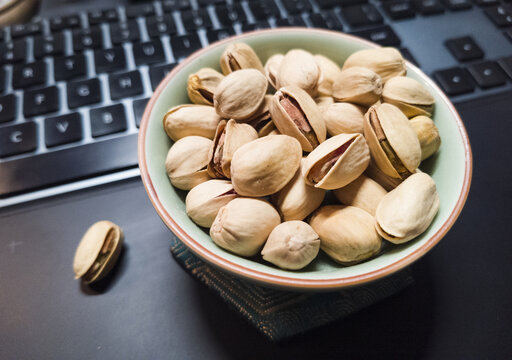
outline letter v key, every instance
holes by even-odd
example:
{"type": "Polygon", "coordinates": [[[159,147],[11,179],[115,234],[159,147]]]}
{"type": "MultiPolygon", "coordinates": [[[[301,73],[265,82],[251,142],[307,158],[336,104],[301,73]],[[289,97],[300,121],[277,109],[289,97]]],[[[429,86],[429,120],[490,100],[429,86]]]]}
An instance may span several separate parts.
{"type": "Polygon", "coordinates": [[[60,133],[65,133],[69,125],[68,121],[64,121],[60,122],[57,122],[56,125],[57,128],[60,133]]]}

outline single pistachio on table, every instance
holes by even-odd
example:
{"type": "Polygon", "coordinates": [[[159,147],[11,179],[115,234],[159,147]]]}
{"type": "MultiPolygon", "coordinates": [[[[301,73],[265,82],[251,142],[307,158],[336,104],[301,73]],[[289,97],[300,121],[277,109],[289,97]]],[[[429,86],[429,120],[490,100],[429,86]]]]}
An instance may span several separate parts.
{"type": "Polygon", "coordinates": [[[183,190],[189,190],[201,183],[210,180],[207,170],[208,158],[208,154],[213,143],[212,141],[206,138],[198,136],[188,136],[179,140],[172,145],[167,155],[165,162],[166,171],[173,186],[183,190]]]}
{"type": "Polygon", "coordinates": [[[320,247],[320,241],[319,237],[309,224],[302,221],[293,220],[281,223],[272,230],[261,252],[263,259],[283,269],[296,270],[302,269],[310,263],[318,254],[320,247]]]}
{"type": "Polygon", "coordinates": [[[332,89],[334,80],[338,75],[341,71],[340,67],[334,62],[328,58],[324,56],[316,54],[318,55],[314,55],[314,59],[319,67],[320,71],[320,75],[318,87],[318,96],[332,96],[332,89]]]}
{"type": "Polygon", "coordinates": [[[257,132],[259,137],[267,136],[272,130],[276,129],[275,125],[272,120],[270,112],[270,104],[272,99],[272,95],[266,95],[262,103],[256,113],[247,120],[247,124],[251,125],[257,132]]]}
{"type": "Polygon", "coordinates": [[[358,51],[350,55],[343,64],[342,71],[351,67],[362,67],[370,69],[379,75],[384,83],[393,77],[406,75],[406,66],[403,57],[397,49],[389,47],[381,47],[383,48],[367,49],[358,51]]]}
{"type": "Polygon", "coordinates": [[[283,61],[284,55],[282,54],[276,54],[269,57],[269,58],[265,64],[264,68],[265,74],[269,83],[274,89],[278,89],[277,84],[277,76],[282,59],[283,61]]]}
{"type": "Polygon", "coordinates": [[[228,121],[222,120],[219,124],[211,147],[208,156],[208,163],[207,170],[210,177],[215,178],[231,178],[230,170],[231,162],[233,155],[238,148],[247,143],[258,138],[258,135],[255,129],[251,125],[238,123],[232,119],[228,121]]]}
{"type": "Polygon", "coordinates": [[[293,177],[299,167],[302,156],[302,150],[298,141],[291,137],[284,135],[274,135],[263,137],[248,143],[240,147],[234,154],[231,163],[231,178],[235,191],[242,196],[261,197],[273,194],[282,189],[293,177]]]}
{"type": "Polygon", "coordinates": [[[340,72],[334,80],[332,91],[332,96],[336,101],[349,102],[365,106],[370,106],[379,100],[382,93],[382,81],[379,75],[372,70],[362,67],[350,67],[340,72]]]}
{"type": "Polygon", "coordinates": [[[322,250],[334,260],[344,265],[352,265],[368,259],[380,252],[382,245],[382,240],[375,229],[373,216],[361,209],[353,206],[335,205],[330,205],[319,208],[311,217],[310,224],[321,239],[320,245],[322,250]]]}
{"type": "Polygon", "coordinates": [[[411,78],[402,76],[389,79],[383,87],[382,98],[384,102],[392,104],[396,106],[409,118],[420,115],[431,117],[433,112],[435,100],[425,87],[419,82],[411,78]]]}
{"type": "Polygon", "coordinates": [[[123,244],[124,238],[123,232],[119,226],[109,221],[99,221],[92,225],[83,236],[76,250],[74,258],[73,267],[76,279],[82,278],[85,283],[88,284],[103,278],[108,274],[115,264],[120,255],[123,244]]]}
{"type": "Polygon", "coordinates": [[[385,189],[375,181],[363,174],[355,180],[342,188],[336,189],[333,192],[337,199],[343,204],[360,208],[365,211],[374,216],[378,205],[382,199],[387,193],[386,189],[385,189]]]}
{"type": "Polygon", "coordinates": [[[277,88],[294,85],[306,91],[309,95],[313,97],[317,95],[318,82],[320,75],[320,70],[312,54],[302,49],[292,49],[285,55],[281,62],[277,76],[277,88]]]}
{"type": "Polygon", "coordinates": [[[187,194],[185,202],[187,215],[197,224],[204,227],[211,227],[212,224],[219,210],[219,209],[238,196],[229,180],[224,180],[214,179],[202,183],[192,188],[188,194],[187,194]]]}
{"type": "Polygon", "coordinates": [[[342,187],[353,181],[362,174],[367,167],[370,160],[370,153],[365,139],[362,134],[340,134],[330,138],[321,144],[307,156],[303,174],[306,184],[328,190],[342,187]]]}
{"type": "Polygon", "coordinates": [[[233,72],[226,76],[219,84],[214,95],[214,107],[216,112],[224,118],[233,119],[239,121],[243,121],[249,118],[256,113],[263,101],[267,90],[267,81],[264,75],[260,71],[253,69],[246,69],[233,72]]]}
{"type": "Polygon", "coordinates": [[[163,117],[163,126],[168,136],[174,141],[176,141],[187,136],[200,136],[213,139],[217,126],[221,119],[212,106],[186,104],[171,108],[163,117]]]}
{"type": "Polygon", "coordinates": [[[409,241],[421,234],[428,228],[438,211],[440,203],[434,180],[427,173],[415,173],[409,177],[393,190],[386,195],[380,202],[375,215],[376,225],[376,229],[379,234],[387,240],[396,244],[400,244],[409,241]]]}
{"type": "Polygon", "coordinates": [[[188,78],[187,89],[188,95],[192,103],[213,106],[213,96],[218,85],[225,76],[211,68],[202,68],[195,73],[190,75],[188,78]]]}
{"type": "Polygon", "coordinates": [[[370,159],[370,163],[365,171],[365,175],[372,179],[384,188],[388,192],[392,190],[398,186],[404,179],[391,177],[387,175],[378,167],[373,159],[370,159]]]}
{"type": "Polygon", "coordinates": [[[314,100],[317,105],[319,109],[321,114],[323,114],[326,109],[332,104],[334,103],[334,98],[333,100],[332,96],[318,96],[320,97],[316,97],[314,100]]]}
{"type": "Polygon", "coordinates": [[[271,204],[264,200],[252,198],[237,198],[232,200],[220,209],[210,229],[210,235],[215,244],[229,251],[242,256],[254,256],[260,251],[272,230],[281,222],[280,217],[278,213],[271,204]]]}
{"type": "Polygon", "coordinates": [[[318,107],[312,98],[303,90],[296,86],[288,86],[279,89],[274,95],[270,107],[270,111],[273,121],[279,132],[293,137],[299,141],[303,150],[309,152],[311,151],[326,139],[326,130],[323,118],[318,107]]]}
{"type": "Polygon", "coordinates": [[[244,43],[235,43],[227,46],[220,59],[220,66],[222,71],[225,75],[243,69],[255,69],[264,74],[263,66],[258,56],[250,46],[244,43]]]}
{"type": "Polygon", "coordinates": [[[417,116],[410,119],[410,123],[417,135],[420,143],[421,151],[421,159],[422,161],[429,157],[438,151],[440,147],[441,143],[441,138],[438,130],[436,126],[433,121],[429,117],[423,116],[417,116]]]}
{"type": "Polygon", "coordinates": [[[360,106],[345,102],[336,102],[327,107],[322,114],[324,119],[327,130],[327,132],[331,137],[342,133],[363,133],[364,119],[364,112],[362,107],[360,106]]]}
{"type": "Polygon", "coordinates": [[[397,178],[405,178],[415,172],[421,161],[421,150],[417,135],[406,116],[394,105],[384,103],[377,106],[372,106],[365,115],[364,130],[364,134],[370,148],[371,154],[377,165],[386,175],[397,178]]]}

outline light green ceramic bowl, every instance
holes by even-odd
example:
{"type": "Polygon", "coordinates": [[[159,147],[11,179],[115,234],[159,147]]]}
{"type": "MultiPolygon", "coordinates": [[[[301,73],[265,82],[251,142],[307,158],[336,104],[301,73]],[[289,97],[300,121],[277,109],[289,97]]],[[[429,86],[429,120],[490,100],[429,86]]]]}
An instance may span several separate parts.
{"type": "Polygon", "coordinates": [[[172,187],[165,171],[164,162],[171,143],[162,126],[162,117],[170,107],[189,102],[186,89],[188,75],[203,67],[219,68],[219,58],[226,46],[233,42],[243,41],[252,46],[263,62],[274,53],[284,53],[293,48],[303,48],[314,54],[322,54],[341,65],[350,53],[377,45],[343,33],[300,28],[289,28],[258,31],[230,38],[214,44],[195,53],[175,68],[161,83],[147,105],[140,128],[139,143],[139,164],[143,181],[150,199],[159,215],[172,232],[196,254],[207,262],[237,276],[273,286],[302,290],[308,289],[325,290],[345,287],[372,281],[391,274],[412,263],[431,249],[448,231],[458,216],[464,204],[469,190],[472,168],[472,157],[467,135],[462,122],[454,107],[438,87],[414,65],[408,63],[408,76],[420,81],[435,96],[436,106],[434,120],[443,139],[439,153],[422,164],[421,169],[431,175],[435,180],[441,201],[439,212],[428,230],[419,237],[403,245],[391,246],[379,257],[350,267],[345,267],[332,261],[321,252],[318,258],[301,271],[288,271],[279,269],[257,258],[249,259],[237,256],[216,246],[209,237],[208,232],[196,225],[187,217],[185,209],[185,193],[172,187]]]}

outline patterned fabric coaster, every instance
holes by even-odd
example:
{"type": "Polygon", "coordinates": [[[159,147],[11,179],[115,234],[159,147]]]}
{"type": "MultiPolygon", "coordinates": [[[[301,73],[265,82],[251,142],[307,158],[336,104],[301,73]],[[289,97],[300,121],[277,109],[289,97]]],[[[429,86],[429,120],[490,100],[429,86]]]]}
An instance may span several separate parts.
{"type": "Polygon", "coordinates": [[[413,279],[408,268],[388,277],[364,286],[354,287],[342,291],[317,293],[304,293],[281,291],[272,289],[239,279],[212,266],[207,264],[196,256],[181,242],[173,236],[171,248],[172,255],[184,270],[216,293],[269,338],[277,341],[309,330],[342,318],[394,294],[411,284],[413,279]]]}

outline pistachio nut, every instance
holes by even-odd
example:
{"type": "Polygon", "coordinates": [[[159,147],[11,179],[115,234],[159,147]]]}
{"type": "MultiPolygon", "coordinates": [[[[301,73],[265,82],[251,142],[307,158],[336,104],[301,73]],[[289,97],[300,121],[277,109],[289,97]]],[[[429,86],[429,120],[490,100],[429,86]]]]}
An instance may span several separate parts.
{"type": "Polygon", "coordinates": [[[365,115],[364,130],[365,137],[368,142],[372,156],[378,166],[386,175],[397,178],[405,178],[415,171],[419,165],[421,160],[421,150],[417,135],[405,115],[394,105],[384,103],[377,106],[372,106],[365,115]]]}
{"type": "Polygon", "coordinates": [[[200,136],[213,139],[218,124],[221,119],[212,106],[187,104],[177,106],[170,109],[163,118],[163,126],[168,136],[174,141],[176,141],[187,136],[200,136]]]}
{"type": "Polygon", "coordinates": [[[340,134],[330,138],[321,144],[307,156],[303,174],[306,183],[315,187],[329,190],[342,187],[350,183],[362,174],[368,165],[370,158],[370,153],[365,139],[362,134],[340,134]]]}
{"type": "Polygon", "coordinates": [[[250,46],[244,43],[235,43],[227,46],[220,59],[220,66],[222,71],[225,75],[243,69],[255,69],[264,74],[263,66],[258,56],[250,46]]]}
{"type": "Polygon", "coordinates": [[[429,118],[425,116],[417,116],[409,120],[411,125],[417,134],[421,149],[421,159],[422,161],[429,157],[438,151],[441,144],[441,140],[439,132],[436,126],[433,121],[429,118]]]}
{"type": "Polygon", "coordinates": [[[324,119],[327,130],[327,132],[331,137],[342,133],[363,133],[364,117],[364,112],[362,107],[354,104],[343,102],[338,102],[332,104],[326,108],[322,115],[324,119]]]}
{"type": "Polygon", "coordinates": [[[253,127],[247,124],[240,124],[232,119],[228,121],[223,120],[220,122],[215,135],[212,146],[209,150],[207,171],[210,177],[215,178],[230,178],[230,171],[231,161],[234,153],[238,148],[247,143],[258,138],[256,131],[253,127]]]}
{"type": "Polygon", "coordinates": [[[179,140],[173,144],[168,153],[165,162],[166,171],[173,186],[183,190],[189,190],[197,185],[210,179],[207,170],[208,158],[208,154],[213,142],[206,138],[198,136],[188,136],[179,140]]]}
{"type": "Polygon", "coordinates": [[[372,70],[362,67],[350,67],[340,72],[334,81],[332,89],[332,96],[336,101],[349,102],[365,106],[370,106],[379,100],[382,93],[382,81],[379,75],[372,70]]]}
{"type": "Polygon", "coordinates": [[[264,68],[265,74],[269,83],[274,89],[278,89],[277,84],[277,76],[282,59],[283,61],[284,55],[282,54],[275,54],[270,57],[265,64],[264,68]]]}
{"type": "Polygon", "coordinates": [[[302,158],[300,167],[296,172],[293,178],[286,185],[282,190],[272,196],[272,201],[279,212],[284,221],[297,220],[302,220],[305,218],[320,206],[325,196],[325,190],[311,186],[306,184],[302,173],[306,163],[306,159],[302,158]]]}
{"type": "Polygon", "coordinates": [[[270,111],[273,121],[280,133],[288,135],[293,137],[299,141],[303,150],[310,152],[326,139],[326,128],[321,113],[313,99],[303,90],[295,86],[290,86],[279,89],[274,95],[270,107],[270,111]]]}
{"type": "Polygon", "coordinates": [[[275,193],[282,189],[293,177],[299,167],[302,156],[302,151],[297,140],[291,137],[284,135],[273,135],[260,138],[246,144],[239,148],[234,154],[231,163],[231,177],[234,188],[237,193],[243,196],[260,197],[270,195],[275,193]]]}
{"type": "Polygon", "coordinates": [[[310,224],[314,230],[319,236],[321,249],[329,255],[334,260],[345,265],[351,265],[366,260],[379,253],[382,246],[382,240],[375,229],[373,216],[361,209],[354,206],[332,205],[322,207],[315,212],[311,218],[310,224]]]}
{"type": "Polygon", "coordinates": [[[82,278],[84,282],[88,284],[101,279],[108,274],[115,264],[120,254],[123,245],[124,237],[122,230],[119,226],[109,221],[99,221],[92,225],[83,236],[76,250],[74,258],[73,267],[76,279],[82,278]]]}
{"type": "Polygon", "coordinates": [[[268,135],[271,131],[275,129],[270,112],[270,106],[272,98],[272,95],[266,95],[262,103],[256,113],[247,120],[247,123],[253,127],[257,131],[259,138],[268,135]]]}
{"type": "Polygon", "coordinates": [[[337,199],[343,204],[357,207],[364,210],[373,216],[379,203],[387,193],[385,189],[375,181],[363,174],[355,180],[342,188],[333,191],[337,199]]]}
{"type": "Polygon", "coordinates": [[[218,85],[225,76],[211,68],[202,68],[195,73],[190,75],[188,78],[187,89],[188,95],[191,101],[196,104],[201,104],[213,106],[213,96],[218,85]]]}
{"type": "Polygon", "coordinates": [[[320,240],[318,234],[313,230],[311,226],[304,222],[295,220],[284,222],[275,227],[270,234],[261,252],[263,259],[283,269],[296,270],[302,269],[310,263],[318,254],[320,247],[320,240]]]}
{"type": "Polygon", "coordinates": [[[369,164],[365,172],[365,175],[372,179],[384,188],[388,192],[392,190],[398,186],[403,180],[400,178],[394,178],[387,175],[378,167],[373,159],[371,159],[369,164]]]}
{"type": "Polygon", "coordinates": [[[264,75],[260,71],[253,69],[246,69],[233,72],[226,76],[219,84],[214,95],[214,107],[217,113],[224,118],[231,118],[238,121],[242,121],[247,119],[256,113],[264,99],[267,88],[267,81],[264,75]]]}
{"type": "Polygon", "coordinates": [[[396,106],[409,118],[419,115],[432,116],[435,100],[425,87],[421,83],[414,79],[402,76],[389,79],[383,87],[382,96],[384,102],[392,104],[396,106]]]}
{"type": "Polygon", "coordinates": [[[204,227],[211,227],[212,224],[219,210],[219,209],[238,196],[238,195],[234,190],[231,181],[215,179],[201,183],[190,190],[187,195],[185,202],[187,215],[197,224],[204,227]]]}
{"type": "Polygon", "coordinates": [[[272,230],[280,223],[280,218],[278,213],[271,204],[264,200],[252,198],[237,198],[232,200],[220,209],[210,229],[210,235],[215,244],[229,251],[242,256],[251,256],[255,255],[260,251],[272,230]]]}
{"type": "Polygon", "coordinates": [[[298,49],[292,49],[285,55],[281,62],[277,76],[277,88],[293,85],[298,87],[306,91],[312,97],[316,96],[320,74],[320,70],[312,54],[304,50],[298,49]]]}
{"type": "Polygon", "coordinates": [[[342,70],[352,67],[365,67],[377,73],[381,78],[383,83],[396,76],[402,76],[406,74],[406,66],[403,57],[397,49],[389,47],[383,47],[379,48],[360,50],[352,54],[348,57],[343,65],[342,70]]]}
{"type": "Polygon", "coordinates": [[[314,55],[314,59],[316,62],[320,70],[320,74],[318,88],[318,96],[332,96],[332,88],[334,80],[338,75],[341,71],[340,67],[334,62],[328,58],[324,56],[316,54],[318,55],[314,55]]]}
{"type": "Polygon", "coordinates": [[[428,228],[438,211],[440,203],[434,180],[427,173],[416,173],[409,177],[382,199],[377,208],[375,217],[376,223],[375,227],[378,233],[387,240],[393,243],[398,244],[406,242],[416,237],[422,233],[428,228]]]}
{"type": "Polygon", "coordinates": [[[332,104],[334,103],[334,98],[333,100],[332,96],[319,96],[321,97],[316,97],[314,100],[317,105],[319,109],[321,114],[323,114],[326,109],[332,104]]]}

